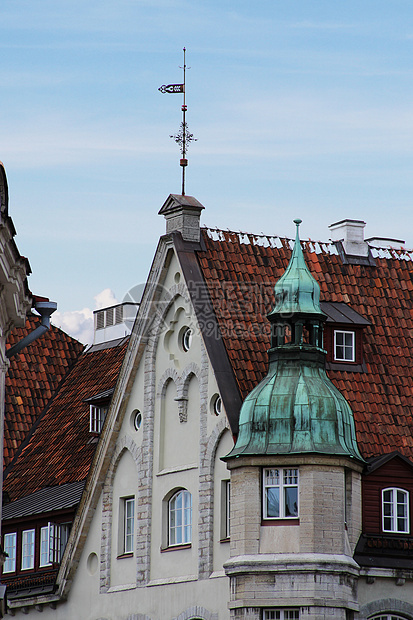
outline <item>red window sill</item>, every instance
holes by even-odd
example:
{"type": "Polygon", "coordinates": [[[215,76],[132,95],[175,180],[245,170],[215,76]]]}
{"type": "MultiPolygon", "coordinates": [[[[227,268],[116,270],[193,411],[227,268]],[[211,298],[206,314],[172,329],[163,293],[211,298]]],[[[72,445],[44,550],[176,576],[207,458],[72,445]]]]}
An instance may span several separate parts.
{"type": "Polygon", "coordinates": [[[118,556],[117,555],[117,559],[122,559],[126,558],[133,557],[133,552],[129,552],[131,553],[125,553],[118,556]]]}

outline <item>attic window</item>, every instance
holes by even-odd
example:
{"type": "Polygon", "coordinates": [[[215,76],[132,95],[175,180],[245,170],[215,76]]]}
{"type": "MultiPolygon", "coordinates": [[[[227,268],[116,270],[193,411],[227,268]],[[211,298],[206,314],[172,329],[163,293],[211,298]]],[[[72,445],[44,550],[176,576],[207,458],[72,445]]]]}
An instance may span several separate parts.
{"type": "Polygon", "coordinates": [[[90,429],[89,429],[91,433],[100,433],[102,429],[106,416],[109,407],[90,405],[90,429]]]}

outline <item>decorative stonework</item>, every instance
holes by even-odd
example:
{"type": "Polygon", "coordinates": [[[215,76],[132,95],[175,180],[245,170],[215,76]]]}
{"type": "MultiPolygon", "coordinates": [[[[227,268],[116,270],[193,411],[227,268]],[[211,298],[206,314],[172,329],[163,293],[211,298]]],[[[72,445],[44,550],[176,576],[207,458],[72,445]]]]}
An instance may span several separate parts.
{"type": "Polygon", "coordinates": [[[206,609],[202,607],[198,606],[194,606],[187,609],[183,612],[177,617],[172,620],[190,620],[195,618],[197,620],[218,620],[218,614],[212,613],[206,609]]]}
{"type": "Polygon", "coordinates": [[[214,512],[214,464],[216,451],[220,440],[223,434],[229,427],[227,419],[223,417],[218,422],[204,446],[204,450],[201,454],[199,482],[199,566],[199,578],[204,579],[208,578],[213,570],[214,512]]]}
{"type": "MultiPolygon", "coordinates": [[[[113,508],[113,482],[117,467],[122,456],[127,449],[130,453],[136,466],[137,472],[137,480],[140,480],[139,473],[142,467],[142,453],[136,444],[128,435],[119,439],[117,445],[111,460],[103,489],[102,502],[102,525],[101,548],[100,575],[100,593],[107,592],[110,587],[110,567],[112,547],[112,530],[113,508]]],[[[140,495],[138,486],[137,493],[138,515],[139,511],[140,495]]]]}
{"type": "Polygon", "coordinates": [[[371,602],[360,607],[359,620],[366,620],[374,614],[383,613],[396,613],[413,619],[413,604],[398,599],[390,598],[382,599],[371,602]]]}

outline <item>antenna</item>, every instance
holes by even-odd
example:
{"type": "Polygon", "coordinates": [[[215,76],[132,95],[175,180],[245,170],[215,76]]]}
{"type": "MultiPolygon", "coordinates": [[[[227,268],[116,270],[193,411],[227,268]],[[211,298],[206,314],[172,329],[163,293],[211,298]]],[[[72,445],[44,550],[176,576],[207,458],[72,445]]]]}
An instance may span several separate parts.
{"type": "Polygon", "coordinates": [[[183,93],[183,104],[181,108],[182,112],[182,121],[178,133],[174,135],[170,135],[180,147],[182,157],[180,159],[180,165],[182,168],[182,195],[185,195],[185,169],[188,164],[187,153],[188,148],[191,142],[198,140],[189,132],[186,120],[187,105],[186,104],[186,49],[184,46],[183,51],[184,64],[182,68],[183,70],[183,84],[176,84],[162,85],[158,90],[163,93],[175,94],[176,93],[183,93]]]}

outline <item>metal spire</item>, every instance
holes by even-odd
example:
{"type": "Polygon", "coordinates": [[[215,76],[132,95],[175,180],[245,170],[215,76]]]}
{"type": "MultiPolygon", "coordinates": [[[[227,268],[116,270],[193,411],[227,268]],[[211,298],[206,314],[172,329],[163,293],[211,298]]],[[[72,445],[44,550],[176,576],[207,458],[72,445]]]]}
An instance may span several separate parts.
{"type": "Polygon", "coordinates": [[[183,93],[183,104],[181,109],[183,117],[178,133],[174,135],[170,135],[180,147],[181,154],[180,165],[182,168],[182,195],[185,195],[185,169],[188,164],[187,156],[187,152],[190,142],[198,140],[189,132],[186,120],[186,110],[187,112],[185,85],[186,87],[186,70],[187,68],[185,59],[186,49],[184,46],[183,51],[184,58],[183,71],[183,84],[176,84],[162,85],[158,90],[163,93],[168,93],[172,94],[179,93],[183,93]]]}

